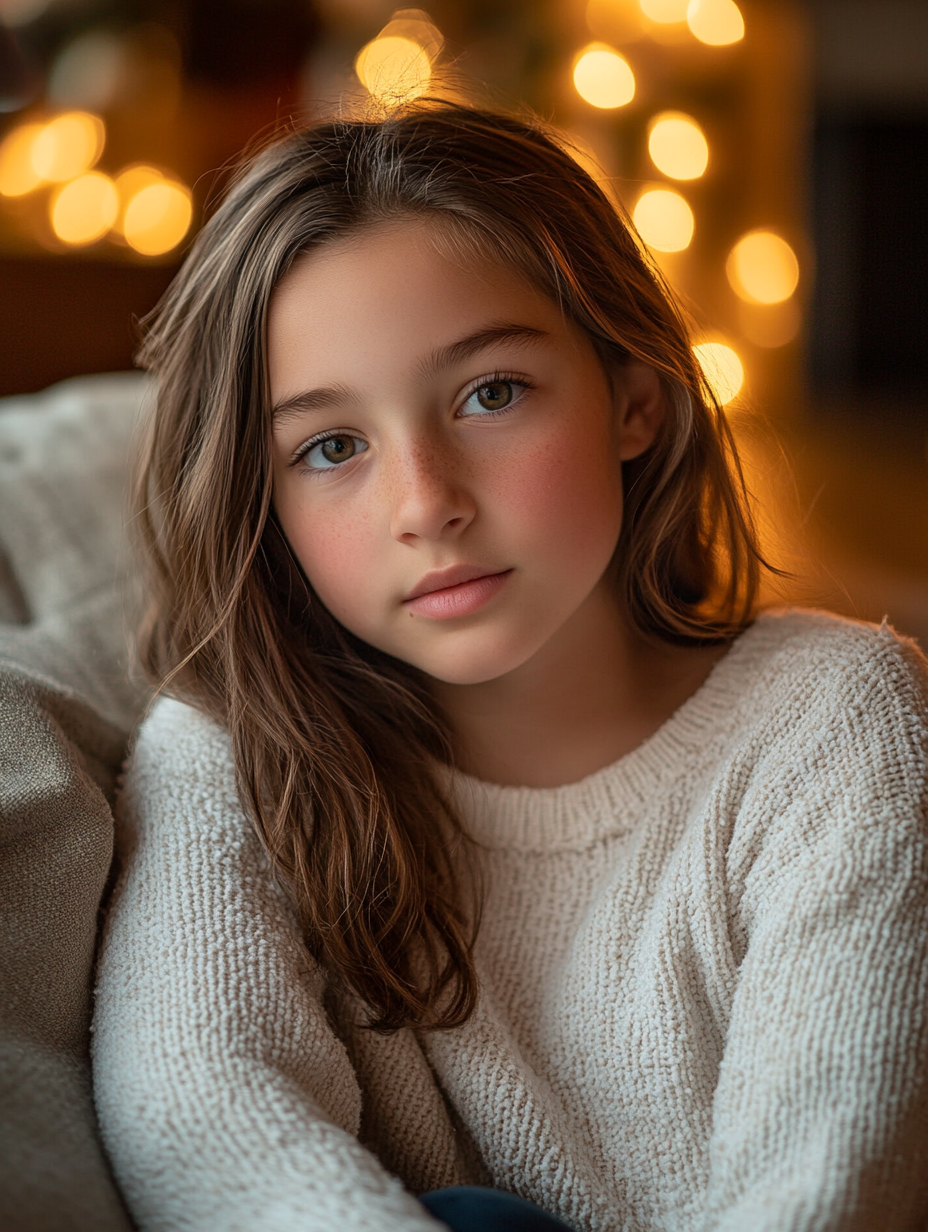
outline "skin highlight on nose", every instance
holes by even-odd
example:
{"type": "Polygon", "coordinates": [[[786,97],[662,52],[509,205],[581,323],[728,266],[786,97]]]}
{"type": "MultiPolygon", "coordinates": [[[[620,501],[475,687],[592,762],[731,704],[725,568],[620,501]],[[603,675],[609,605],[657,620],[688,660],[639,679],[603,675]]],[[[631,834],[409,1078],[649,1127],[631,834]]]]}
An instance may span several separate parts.
{"type": "Polygon", "coordinates": [[[451,449],[442,449],[434,443],[416,442],[400,457],[394,457],[386,465],[387,475],[385,482],[388,506],[391,510],[391,534],[399,542],[436,539],[462,530],[473,518],[476,511],[472,497],[468,494],[462,462],[455,458],[451,449]]]}

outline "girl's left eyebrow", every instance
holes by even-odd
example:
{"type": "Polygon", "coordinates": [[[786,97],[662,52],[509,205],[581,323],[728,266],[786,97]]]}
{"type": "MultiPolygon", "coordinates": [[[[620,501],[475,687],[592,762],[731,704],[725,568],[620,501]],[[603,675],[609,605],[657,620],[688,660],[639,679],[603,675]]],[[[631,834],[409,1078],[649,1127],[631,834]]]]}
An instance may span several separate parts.
{"type": "MultiPolygon", "coordinates": [[[[550,336],[546,330],[524,324],[501,322],[485,326],[462,338],[434,350],[419,364],[419,376],[424,377],[436,375],[445,369],[468,359],[491,346],[504,342],[538,342],[550,336]]],[[[275,428],[288,420],[306,412],[346,405],[356,400],[350,390],[343,386],[336,385],[307,390],[285,399],[274,405],[272,412],[272,423],[275,428]]]]}

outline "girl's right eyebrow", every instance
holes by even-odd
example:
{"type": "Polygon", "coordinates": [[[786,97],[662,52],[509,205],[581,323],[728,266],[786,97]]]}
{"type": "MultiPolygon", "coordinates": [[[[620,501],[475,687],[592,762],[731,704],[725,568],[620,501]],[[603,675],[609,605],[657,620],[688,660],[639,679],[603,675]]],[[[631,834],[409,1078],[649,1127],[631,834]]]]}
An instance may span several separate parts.
{"type": "Polygon", "coordinates": [[[272,410],[272,426],[276,428],[303,413],[346,405],[357,401],[348,388],[341,385],[313,388],[293,395],[275,404],[272,410]]]}

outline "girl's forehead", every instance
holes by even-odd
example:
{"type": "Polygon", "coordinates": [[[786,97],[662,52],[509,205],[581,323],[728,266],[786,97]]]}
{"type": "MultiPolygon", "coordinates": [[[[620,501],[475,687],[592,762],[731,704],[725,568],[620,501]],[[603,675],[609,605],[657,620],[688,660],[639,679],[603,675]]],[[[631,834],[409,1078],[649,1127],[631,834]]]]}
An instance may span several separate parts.
{"type": "Polygon", "coordinates": [[[379,260],[393,252],[414,253],[432,257],[447,267],[478,277],[496,277],[504,268],[512,276],[523,277],[511,261],[507,262],[488,239],[482,241],[469,230],[439,216],[422,217],[399,216],[394,218],[364,222],[343,233],[315,245],[298,256],[275,288],[274,296],[296,278],[307,276],[306,271],[336,264],[345,272],[379,260]]]}
{"type": "Polygon", "coordinates": [[[505,305],[531,315],[560,316],[560,310],[519,271],[493,253],[468,242],[457,242],[448,228],[429,220],[404,219],[366,225],[301,254],[281,280],[270,299],[269,330],[292,329],[333,331],[343,324],[388,330],[397,314],[418,319],[427,333],[447,322],[493,312],[495,305],[505,305]]]}
{"type": "Polygon", "coordinates": [[[560,308],[517,271],[491,254],[443,243],[439,228],[419,219],[370,226],[304,254],[280,283],[271,301],[268,323],[268,363],[274,397],[299,385],[363,380],[365,376],[427,369],[431,356],[469,338],[506,327],[514,337],[519,330],[560,345],[575,344],[579,330],[564,318],[560,308]]]}

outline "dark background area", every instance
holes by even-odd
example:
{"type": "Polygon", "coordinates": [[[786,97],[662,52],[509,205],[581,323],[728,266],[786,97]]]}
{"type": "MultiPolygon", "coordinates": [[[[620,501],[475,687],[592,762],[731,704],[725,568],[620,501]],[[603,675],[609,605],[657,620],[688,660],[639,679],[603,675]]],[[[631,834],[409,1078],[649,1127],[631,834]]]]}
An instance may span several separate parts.
{"type": "Polygon", "coordinates": [[[826,402],[841,397],[862,417],[907,416],[924,415],[928,397],[928,234],[924,221],[928,188],[928,5],[919,1],[820,0],[810,8],[816,22],[814,119],[810,164],[811,232],[818,265],[809,331],[809,372],[811,392],[826,402]]]}
{"type": "Polygon", "coordinates": [[[902,400],[924,398],[928,389],[928,229],[925,224],[928,195],[928,115],[891,116],[865,111],[844,115],[822,114],[816,124],[813,165],[815,247],[818,255],[817,290],[811,322],[811,374],[815,390],[857,393],[871,400],[889,394],[902,400]]]}
{"type": "Polygon", "coordinates": [[[129,369],[141,335],[136,322],[157,302],[177,268],[176,264],[141,265],[39,256],[0,258],[0,391],[4,394],[31,392],[76,374],[129,369]]]}

